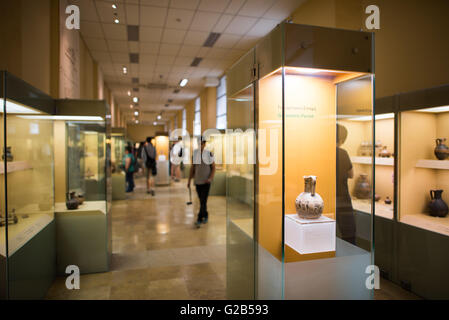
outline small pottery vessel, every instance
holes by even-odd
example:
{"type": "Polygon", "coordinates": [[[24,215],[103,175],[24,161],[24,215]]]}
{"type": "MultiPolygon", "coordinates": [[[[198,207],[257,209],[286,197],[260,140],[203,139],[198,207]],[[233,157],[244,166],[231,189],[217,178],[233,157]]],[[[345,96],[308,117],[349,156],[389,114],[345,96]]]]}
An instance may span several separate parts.
{"type": "Polygon", "coordinates": [[[84,203],[85,199],[84,195],[80,194],[79,195],[78,193],[77,198],[80,206],[81,205],[84,203]]]}
{"type": "Polygon", "coordinates": [[[429,204],[430,214],[431,216],[440,217],[445,217],[448,213],[448,207],[447,205],[442,198],[442,194],[443,190],[431,190],[430,192],[431,200],[429,204]]]}
{"type": "Polygon", "coordinates": [[[377,194],[375,194],[375,201],[378,202],[381,198],[381,196],[377,194]]]}
{"type": "Polygon", "coordinates": [[[369,199],[371,196],[371,187],[370,183],[368,179],[368,175],[366,174],[360,174],[359,178],[357,180],[355,187],[354,193],[357,198],[362,199],[369,199]]]}
{"type": "Polygon", "coordinates": [[[436,157],[440,160],[444,160],[449,157],[449,147],[445,145],[446,138],[440,138],[436,139],[436,146],[434,150],[434,153],[436,157]]]}
{"type": "Polygon", "coordinates": [[[318,219],[321,215],[323,211],[324,207],[324,202],[319,194],[315,193],[316,185],[316,176],[304,176],[304,181],[305,185],[304,190],[296,199],[295,203],[296,211],[299,217],[305,219],[318,219]]]}
{"type": "Polygon", "coordinates": [[[79,205],[79,201],[76,196],[74,191],[70,193],[67,193],[67,195],[66,206],[68,210],[73,210],[77,209],[79,205]]]}
{"type": "Polygon", "coordinates": [[[387,146],[383,146],[382,150],[379,153],[379,157],[388,158],[392,155],[391,154],[387,149],[387,146]]]}
{"type": "Polygon", "coordinates": [[[384,204],[388,204],[388,205],[392,203],[392,200],[387,196],[384,202],[386,203],[384,204]]]}
{"type": "Polygon", "coordinates": [[[382,148],[382,144],[380,140],[378,140],[377,142],[376,140],[375,147],[375,152],[376,156],[378,156],[382,148]]]}
{"type": "MultiPolygon", "coordinates": [[[[14,158],[11,151],[11,147],[9,146],[10,147],[6,147],[6,161],[10,162],[13,161],[13,157],[14,158]]],[[[3,152],[2,158],[3,162],[5,159],[5,155],[3,152]]]]}
{"type": "Polygon", "coordinates": [[[8,216],[8,220],[6,223],[6,217],[2,215],[0,215],[0,227],[2,227],[6,225],[7,222],[9,224],[7,225],[16,224],[18,223],[18,218],[15,212],[15,209],[12,209],[12,213],[9,213],[8,216]]]}

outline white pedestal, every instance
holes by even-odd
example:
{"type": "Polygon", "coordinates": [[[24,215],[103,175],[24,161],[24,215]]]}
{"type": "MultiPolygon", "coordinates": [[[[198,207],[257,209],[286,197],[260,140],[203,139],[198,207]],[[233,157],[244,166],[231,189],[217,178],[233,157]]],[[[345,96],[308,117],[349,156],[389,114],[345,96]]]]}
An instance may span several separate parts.
{"type": "Polygon", "coordinates": [[[335,251],[336,241],[336,221],[322,215],[319,219],[300,219],[297,214],[289,214],[285,216],[285,243],[293,249],[302,254],[310,254],[314,253],[335,251]]]}
{"type": "Polygon", "coordinates": [[[157,160],[156,165],[157,163],[157,173],[155,181],[156,185],[168,185],[170,184],[169,165],[169,161],[167,160],[157,160]]]}

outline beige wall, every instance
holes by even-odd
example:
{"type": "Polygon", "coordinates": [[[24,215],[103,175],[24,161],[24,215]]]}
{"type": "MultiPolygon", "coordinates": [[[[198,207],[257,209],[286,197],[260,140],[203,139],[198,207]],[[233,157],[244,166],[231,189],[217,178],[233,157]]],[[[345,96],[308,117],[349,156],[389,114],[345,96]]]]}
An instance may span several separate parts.
{"type": "Polygon", "coordinates": [[[131,124],[127,126],[127,137],[133,141],[138,142],[140,142],[146,140],[146,138],[150,136],[154,137],[156,134],[156,132],[160,132],[164,131],[164,126],[143,125],[135,124],[131,124]]]}
{"type": "Polygon", "coordinates": [[[383,97],[398,93],[431,87],[449,83],[449,41],[447,41],[447,32],[449,28],[449,20],[447,16],[449,9],[449,0],[435,0],[430,3],[425,1],[414,0],[308,0],[292,14],[293,23],[298,23],[358,30],[365,29],[365,20],[367,16],[363,11],[367,6],[373,4],[378,5],[380,9],[380,30],[375,31],[376,83],[376,97],[383,97]]]}

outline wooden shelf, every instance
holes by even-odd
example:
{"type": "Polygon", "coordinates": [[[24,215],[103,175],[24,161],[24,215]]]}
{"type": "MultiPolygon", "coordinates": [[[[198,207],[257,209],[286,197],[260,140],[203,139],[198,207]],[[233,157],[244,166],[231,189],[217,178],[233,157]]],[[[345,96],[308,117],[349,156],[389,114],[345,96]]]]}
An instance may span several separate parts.
{"type": "MultiPolygon", "coordinates": [[[[17,171],[20,171],[32,169],[32,168],[31,164],[26,161],[14,161],[10,162],[7,162],[7,172],[9,173],[17,171]]],[[[0,174],[4,174],[4,163],[2,160],[0,163],[0,174]]]]}
{"type": "MultiPolygon", "coordinates": [[[[352,164],[353,163],[371,165],[372,163],[372,157],[360,156],[355,156],[351,157],[351,159],[352,164]]],[[[375,163],[376,165],[387,166],[394,166],[394,158],[392,157],[389,158],[375,157],[375,163]]]]}
{"type": "Polygon", "coordinates": [[[435,160],[421,159],[417,161],[416,166],[416,167],[421,168],[437,169],[444,170],[449,170],[449,161],[447,160],[435,160]]]}
{"type": "Polygon", "coordinates": [[[416,214],[405,215],[400,218],[400,222],[420,228],[438,233],[449,236],[449,215],[443,218],[439,217],[433,217],[426,213],[416,214]]]}

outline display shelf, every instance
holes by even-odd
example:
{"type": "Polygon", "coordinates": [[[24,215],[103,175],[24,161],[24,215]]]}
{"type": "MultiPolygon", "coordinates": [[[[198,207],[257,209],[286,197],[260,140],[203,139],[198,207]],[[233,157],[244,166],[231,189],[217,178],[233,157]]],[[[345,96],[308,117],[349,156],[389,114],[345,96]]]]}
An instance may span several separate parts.
{"type": "MultiPolygon", "coordinates": [[[[9,173],[13,172],[18,171],[28,170],[33,168],[31,164],[29,162],[25,161],[13,161],[11,162],[7,162],[7,172],[9,173]]],[[[0,163],[0,174],[4,174],[4,163],[2,160],[0,163]]]]}
{"type": "MultiPolygon", "coordinates": [[[[393,205],[388,205],[381,202],[380,203],[381,199],[379,202],[375,202],[375,215],[378,216],[389,219],[393,219],[394,216],[393,205]]],[[[371,204],[370,200],[369,200],[352,199],[352,202],[354,210],[355,210],[369,214],[371,214],[371,204]]]]}
{"type": "MultiPolygon", "coordinates": [[[[8,225],[8,255],[11,256],[24,245],[30,240],[38,233],[46,227],[54,218],[46,212],[35,214],[26,213],[29,217],[24,218],[25,211],[21,210],[22,213],[17,213],[19,220],[17,224],[8,225]]],[[[6,257],[6,247],[5,242],[6,238],[5,236],[6,228],[4,227],[0,227],[0,255],[6,257]]]]}
{"type": "Polygon", "coordinates": [[[445,170],[449,170],[449,161],[445,160],[435,160],[425,159],[421,159],[417,161],[416,166],[416,167],[421,168],[436,169],[445,170]]]}
{"type": "Polygon", "coordinates": [[[78,209],[72,210],[68,210],[65,203],[59,202],[55,204],[55,212],[58,213],[70,213],[76,215],[95,213],[100,212],[106,215],[106,202],[104,201],[85,201],[83,204],[78,207],[78,209]]]}
{"type": "MultiPolygon", "coordinates": [[[[353,163],[371,165],[372,163],[372,157],[360,156],[355,156],[351,157],[351,159],[352,164],[353,163]]],[[[393,157],[387,158],[379,157],[375,157],[375,165],[388,166],[394,166],[394,159],[393,157]]]]}
{"type": "Polygon", "coordinates": [[[449,215],[443,218],[439,217],[433,217],[426,213],[420,214],[413,214],[405,215],[401,217],[400,222],[420,228],[438,233],[449,236],[449,215]]]}

